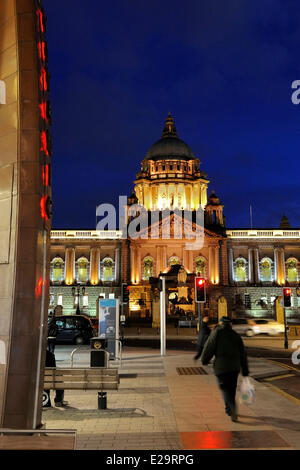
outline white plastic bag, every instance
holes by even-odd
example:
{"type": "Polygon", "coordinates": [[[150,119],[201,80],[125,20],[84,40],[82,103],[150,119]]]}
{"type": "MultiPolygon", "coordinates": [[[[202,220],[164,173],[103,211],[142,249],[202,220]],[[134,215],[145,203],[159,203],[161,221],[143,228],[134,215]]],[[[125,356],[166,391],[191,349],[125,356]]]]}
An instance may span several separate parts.
{"type": "Polygon", "coordinates": [[[254,402],[255,394],[255,389],[253,385],[250,381],[249,377],[243,377],[242,380],[240,387],[240,391],[239,398],[240,403],[250,405],[254,402]]]}

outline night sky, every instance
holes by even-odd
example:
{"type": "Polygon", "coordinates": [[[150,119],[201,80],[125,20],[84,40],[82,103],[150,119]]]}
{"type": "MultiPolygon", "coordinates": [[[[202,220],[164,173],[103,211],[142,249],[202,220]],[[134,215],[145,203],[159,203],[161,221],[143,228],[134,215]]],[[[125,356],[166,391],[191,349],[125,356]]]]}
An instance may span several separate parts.
{"type": "Polygon", "coordinates": [[[149,147],[160,138],[166,116],[171,111],[180,138],[186,142],[201,161],[201,169],[206,172],[210,181],[209,194],[213,188],[223,203],[228,227],[250,227],[249,205],[253,204],[253,227],[278,227],[283,212],[287,215],[292,227],[300,227],[299,188],[300,156],[300,107],[291,102],[291,83],[300,78],[300,5],[290,0],[151,0],[147,2],[142,0],[43,0],[46,13],[53,124],[53,228],[95,228],[95,211],[97,203],[118,203],[118,196],[131,194],[136,173],[149,147]]]}

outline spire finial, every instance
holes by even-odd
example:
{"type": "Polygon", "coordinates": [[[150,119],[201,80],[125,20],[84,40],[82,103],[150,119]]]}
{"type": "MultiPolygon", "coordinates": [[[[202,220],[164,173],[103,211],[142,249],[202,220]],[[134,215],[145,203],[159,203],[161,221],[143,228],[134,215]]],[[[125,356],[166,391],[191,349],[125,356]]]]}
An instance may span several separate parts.
{"type": "Polygon", "coordinates": [[[163,138],[168,137],[178,137],[176,128],[174,122],[174,121],[171,115],[171,113],[169,110],[165,123],[162,135],[163,138]]]}

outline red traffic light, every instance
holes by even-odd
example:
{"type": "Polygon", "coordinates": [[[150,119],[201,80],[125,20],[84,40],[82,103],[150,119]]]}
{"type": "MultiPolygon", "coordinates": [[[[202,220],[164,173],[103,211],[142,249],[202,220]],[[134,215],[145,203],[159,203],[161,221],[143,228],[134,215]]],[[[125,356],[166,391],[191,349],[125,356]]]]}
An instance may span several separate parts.
{"type": "Polygon", "coordinates": [[[205,286],[206,282],[204,278],[198,277],[196,277],[195,280],[195,301],[198,302],[205,302],[206,300],[206,291],[205,286]]]}
{"type": "Polygon", "coordinates": [[[291,307],[291,289],[289,288],[284,288],[283,291],[283,301],[284,307],[291,307]]]}

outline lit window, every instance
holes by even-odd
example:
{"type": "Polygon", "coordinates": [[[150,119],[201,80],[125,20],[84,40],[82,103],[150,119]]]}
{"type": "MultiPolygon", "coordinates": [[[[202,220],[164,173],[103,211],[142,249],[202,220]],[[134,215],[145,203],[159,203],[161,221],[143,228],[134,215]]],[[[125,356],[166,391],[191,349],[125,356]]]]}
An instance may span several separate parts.
{"type": "Polygon", "coordinates": [[[143,265],[144,263],[143,271],[144,275],[143,276],[144,280],[149,280],[150,277],[153,277],[153,259],[150,257],[145,257],[143,265]]]}
{"type": "Polygon", "coordinates": [[[62,259],[60,258],[54,258],[52,261],[52,281],[55,282],[61,282],[63,281],[64,263],[62,259]]]}
{"type": "Polygon", "coordinates": [[[261,261],[261,281],[265,282],[272,281],[271,262],[271,260],[266,258],[261,261]]]}
{"type": "Polygon", "coordinates": [[[77,261],[78,273],[78,281],[81,282],[87,282],[88,280],[88,267],[89,263],[87,259],[85,258],[81,258],[77,261]]]}
{"type": "Polygon", "coordinates": [[[200,257],[196,258],[196,276],[199,276],[205,278],[206,276],[206,261],[204,257],[200,257]]]}
{"type": "Polygon", "coordinates": [[[112,281],[113,279],[113,263],[112,259],[108,258],[106,258],[103,262],[103,281],[112,281]]]}
{"type": "Polygon", "coordinates": [[[289,259],[287,262],[287,280],[290,282],[297,282],[298,278],[297,269],[297,260],[295,259],[289,259]]]}
{"type": "Polygon", "coordinates": [[[58,296],[57,305],[62,306],[63,306],[63,298],[62,294],[59,294],[58,296]]]}
{"type": "Polygon", "coordinates": [[[236,281],[238,282],[242,282],[246,280],[246,263],[244,259],[240,258],[236,260],[236,281]]]}
{"type": "Polygon", "coordinates": [[[179,265],[181,264],[179,258],[176,256],[172,256],[169,261],[169,265],[171,266],[175,265],[179,265]]]}

